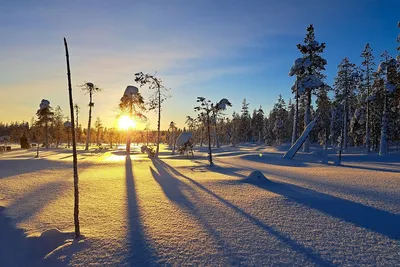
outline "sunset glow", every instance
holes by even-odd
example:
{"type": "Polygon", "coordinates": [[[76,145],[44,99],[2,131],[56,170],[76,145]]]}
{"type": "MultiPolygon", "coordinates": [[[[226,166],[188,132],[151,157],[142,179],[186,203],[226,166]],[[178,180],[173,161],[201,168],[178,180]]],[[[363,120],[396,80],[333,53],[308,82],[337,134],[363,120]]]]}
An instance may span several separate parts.
{"type": "Polygon", "coordinates": [[[136,122],[128,116],[123,116],[119,119],[118,123],[118,127],[121,129],[126,130],[131,129],[136,127],[136,122]]]}

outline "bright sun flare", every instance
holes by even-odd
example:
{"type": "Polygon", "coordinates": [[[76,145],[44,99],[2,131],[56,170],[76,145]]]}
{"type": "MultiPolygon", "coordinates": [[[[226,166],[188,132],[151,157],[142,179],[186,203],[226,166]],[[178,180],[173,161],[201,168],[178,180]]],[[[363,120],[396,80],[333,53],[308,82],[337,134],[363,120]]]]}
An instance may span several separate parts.
{"type": "Polygon", "coordinates": [[[135,128],[136,126],[136,122],[127,116],[122,116],[119,120],[119,121],[118,125],[120,129],[122,129],[127,130],[131,128],[135,128]]]}

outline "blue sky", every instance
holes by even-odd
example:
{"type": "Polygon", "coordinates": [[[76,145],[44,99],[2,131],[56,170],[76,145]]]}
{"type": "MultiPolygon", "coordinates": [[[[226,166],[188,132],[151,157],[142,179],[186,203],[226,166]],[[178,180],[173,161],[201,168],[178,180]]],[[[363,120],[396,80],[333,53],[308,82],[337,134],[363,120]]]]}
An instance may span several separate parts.
{"type": "MultiPolygon", "coordinates": [[[[166,86],[171,88],[170,95],[163,108],[163,129],[173,120],[183,128],[186,115],[195,115],[193,110],[197,96],[203,96],[216,101],[225,96],[235,105],[225,113],[231,115],[233,110],[239,111],[243,98],[247,99],[252,109],[261,106],[268,112],[280,93],[287,99],[291,98],[290,89],[293,79],[287,75],[293,61],[300,56],[295,44],[302,42],[307,24],[314,23],[317,41],[326,43],[327,47],[323,55],[328,61],[326,74],[328,83],[332,83],[338,63],[345,57],[358,64],[360,60],[360,53],[367,42],[371,43],[376,60],[385,49],[392,55],[396,54],[396,37],[400,32],[396,26],[399,19],[400,1],[394,0],[356,0],[258,1],[179,0],[165,1],[44,1],[0,1],[0,99],[8,99],[0,104],[0,121],[23,120],[29,121],[34,115],[42,98],[48,99],[53,107],[60,105],[65,114],[69,114],[66,83],[65,56],[62,37],[66,37],[70,47],[72,81],[75,86],[91,80],[105,90],[95,97],[94,117],[99,116],[108,127],[114,124],[119,99],[128,84],[134,84],[133,78],[136,71],[157,72],[166,86]]],[[[75,89],[75,101],[82,107],[81,122],[85,126],[87,118],[87,96],[75,89]]],[[[157,125],[154,114],[149,113],[153,128],[157,125]]],[[[145,98],[151,93],[144,88],[140,90],[145,98]]]]}

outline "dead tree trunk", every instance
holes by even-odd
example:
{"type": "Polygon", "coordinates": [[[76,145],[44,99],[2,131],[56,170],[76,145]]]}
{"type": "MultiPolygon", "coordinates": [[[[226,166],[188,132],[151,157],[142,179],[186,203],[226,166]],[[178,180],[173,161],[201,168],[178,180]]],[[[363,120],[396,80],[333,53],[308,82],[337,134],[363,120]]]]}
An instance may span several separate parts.
{"type": "Polygon", "coordinates": [[[79,216],[79,189],[78,184],[79,180],[78,177],[77,160],[76,141],[74,115],[74,110],[72,93],[71,78],[68,48],[66,39],[64,37],[64,42],[66,54],[67,71],[68,85],[69,96],[69,100],[71,119],[71,126],[73,153],[73,165],[74,187],[74,216],[75,234],[75,238],[79,238],[81,235],[80,231],[79,216]]]}

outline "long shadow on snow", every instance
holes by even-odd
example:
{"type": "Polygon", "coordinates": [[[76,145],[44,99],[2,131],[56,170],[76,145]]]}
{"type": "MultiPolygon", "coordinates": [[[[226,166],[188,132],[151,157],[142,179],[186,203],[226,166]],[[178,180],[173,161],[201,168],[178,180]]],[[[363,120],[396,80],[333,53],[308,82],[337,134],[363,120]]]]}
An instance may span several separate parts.
{"type": "MultiPolygon", "coordinates": [[[[308,166],[308,165],[301,161],[297,160],[284,159],[282,158],[282,154],[278,153],[272,153],[268,152],[270,153],[266,153],[259,155],[251,154],[240,157],[241,159],[254,162],[259,162],[268,164],[284,166],[293,167],[304,167],[308,166]]],[[[317,163],[319,162],[314,162],[317,163]]]]}
{"type": "Polygon", "coordinates": [[[66,162],[56,161],[44,159],[40,158],[41,159],[29,159],[7,160],[0,160],[0,168],[1,170],[0,175],[0,179],[9,177],[10,176],[18,175],[44,170],[59,169],[63,169],[72,168],[72,163],[66,162]]]}
{"type": "Polygon", "coordinates": [[[184,191],[190,192],[190,194],[195,195],[196,193],[194,189],[181,181],[172,175],[169,169],[167,169],[166,164],[162,161],[158,159],[152,159],[153,164],[156,169],[155,171],[150,165],[150,170],[154,179],[161,187],[167,197],[176,204],[182,208],[188,211],[191,215],[195,216],[198,221],[202,224],[204,228],[214,239],[222,250],[224,254],[229,261],[231,265],[236,265],[242,261],[242,260],[236,257],[232,251],[229,246],[223,239],[216,229],[213,228],[201,214],[200,209],[192,202],[187,198],[183,192],[184,191]]]}
{"type": "Polygon", "coordinates": [[[298,203],[345,221],[349,222],[358,226],[386,236],[391,239],[400,240],[400,216],[389,212],[361,204],[308,189],[292,184],[281,183],[271,181],[264,184],[252,183],[252,184],[269,191],[281,195],[298,203]]]}
{"type": "MultiPolygon", "coordinates": [[[[361,189],[353,186],[347,185],[335,184],[334,181],[328,183],[326,180],[314,179],[309,179],[294,170],[290,172],[295,174],[289,175],[287,170],[284,171],[280,170],[277,171],[269,168],[263,168],[266,166],[260,166],[248,168],[246,164],[229,163],[223,162],[223,164],[232,166],[232,169],[244,169],[250,171],[261,169],[263,173],[267,173],[272,175],[279,176],[283,179],[297,182],[301,181],[311,186],[323,187],[338,192],[344,193],[350,195],[355,195],[363,198],[367,198],[373,200],[379,200],[384,199],[394,203],[398,203],[399,197],[394,194],[384,193],[380,192],[376,190],[371,190],[361,189]]],[[[237,183],[237,181],[224,181],[223,184],[233,184],[237,183]]],[[[246,178],[242,175],[237,175],[239,179],[239,176],[246,178]]]]}
{"type": "Polygon", "coordinates": [[[157,266],[156,262],[155,255],[153,248],[151,248],[146,239],[143,226],[141,220],[139,208],[135,183],[135,179],[133,175],[132,164],[130,156],[127,155],[125,163],[126,175],[126,184],[128,207],[129,236],[130,246],[129,264],[132,266],[157,266]]]}
{"type": "Polygon", "coordinates": [[[5,214],[5,208],[0,206],[0,266],[30,266],[34,267],[51,266],[67,266],[72,258],[73,254],[87,247],[87,243],[82,243],[76,240],[72,241],[69,246],[64,246],[61,250],[55,251],[54,250],[73,238],[73,233],[49,232],[37,237],[27,237],[23,230],[15,227],[11,219],[7,218],[5,214]],[[54,255],[52,255],[45,259],[45,256],[53,251],[54,255]],[[58,257],[62,255],[62,259],[58,257]]]}
{"type": "MultiPolygon", "coordinates": [[[[210,195],[223,204],[248,220],[253,224],[259,227],[276,238],[290,247],[294,250],[299,252],[303,254],[306,258],[321,266],[336,266],[327,260],[323,259],[320,255],[309,248],[305,247],[289,237],[283,234],[251,215],[241,209],[230,202],[221,197],[198,182],[187,176],[186,176],[179,172],[174,168],[164,162],[160,161],[159,162],[163,167],[165,169],[172,174],[183,178],[187,180],[192,184],[202,190],[206,193],[210,195]]],[[[170,175],[171,178],[176,179],[170,175]]]]}

